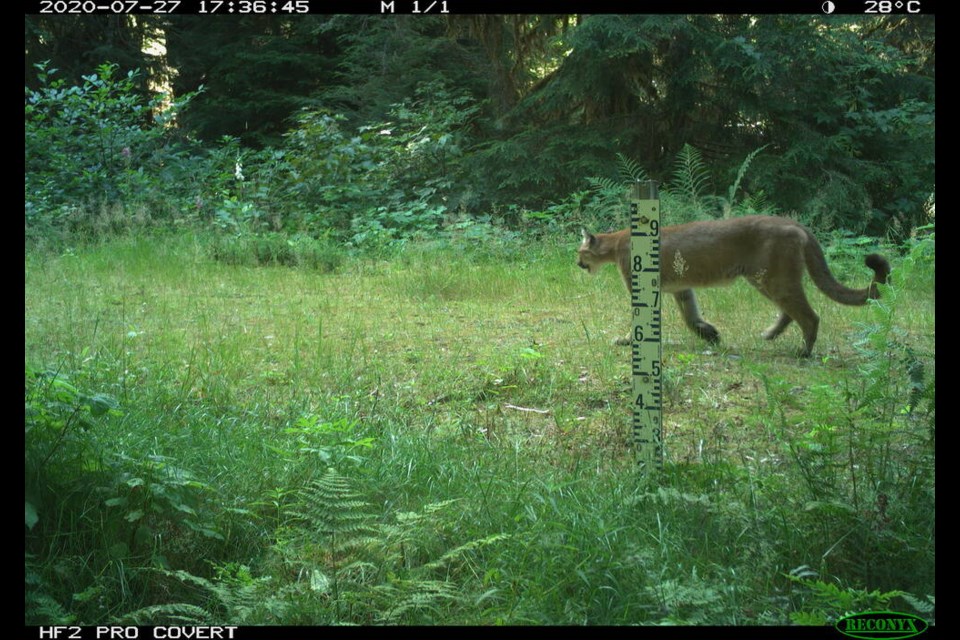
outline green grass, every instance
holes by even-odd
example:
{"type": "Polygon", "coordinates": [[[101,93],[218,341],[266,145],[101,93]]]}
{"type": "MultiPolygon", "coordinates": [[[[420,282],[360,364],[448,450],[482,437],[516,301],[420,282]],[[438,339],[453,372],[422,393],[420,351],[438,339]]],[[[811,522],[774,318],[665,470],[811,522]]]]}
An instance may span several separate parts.
{"type": "MultiPolygon", "coordinates": [[[[890,297],[893,310],[839,307],[815,291],[809,297],[823,319],[814,358],[798,361],[799,332],[794,328],[772,343],[758,338],[777,311],[745,284],[700,293],[704,314],[721,330],[722,346],[709,348],[686,331],[670,299],[664,304],[666,470],[654,485],[636,475],[629,439],[629,350],[610,343],[628,330],[628,301],[614,268],[591,279],[574,266],[574,243],[491,255],[449,248],[412,247],[394,259],[350,258],[335,271],[228,265],[212,260],[203,238],[119,239],[62,256],[27,254],[25,266],[25,361],[27,365],[27,497],[39,516],[26,536],[28,623],[191,620],[260,624],[406,623],[541,624],[777,624],[828,620],[844,612],[840,603],[818,596],[817,579],[895,606],[921,606],[934,591],[933,487],[934,373],[932,266],[920,264],[890,297]],[[59,391],[40,371],[57,371],[77,392],[59,391]],[[101,413],[96,394],[117,400],[117,409],[101,413]],[[874,342],[858,344],[869,323],[874,342]]],[[[838,266],[842,280],[861,287],[869,276],[855,264],[838,266]]]]}

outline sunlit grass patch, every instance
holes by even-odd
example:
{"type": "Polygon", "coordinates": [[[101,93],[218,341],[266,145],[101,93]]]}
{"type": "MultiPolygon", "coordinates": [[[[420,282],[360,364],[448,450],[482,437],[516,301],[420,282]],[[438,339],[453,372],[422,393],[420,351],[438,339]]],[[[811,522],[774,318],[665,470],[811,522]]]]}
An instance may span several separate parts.
{"type": "MultiPolygon", "coordinates": [[[[809,295],[823,322],[814,358],[798,360],[799,332],[792,329],[772,343],[758,337],[777,310],[747,284],[699,292],[705,315],[721,330],[721,345],[708,345],[689,333],[669,296],[663,310],[665,473],[652,484],[637,476],[630,433],[630,349],[611,344],[629,329],[629,301],[613,268],[590,278],[574,266],[572,247],[546,245],[507,261],[433,246],[391,258],[352,256],[334,273],[284,266],[233,266],[211,259],[200,238],[117,241],[59,256],[27,256],[25,272],[25,360],[28,366],[28,501],[34,508],[28,599],[53,593],[65,603],[92,588],[102,594],[114,615],[193,611],[199,622],[215,618],[209,601],[177,585],[188,571],[207,594],[253,594],[252,606],[224,603],[231,621],[253,623],[413,622],[514,623],[784,623],[808,605],[802,590],[783,575],[804,565],[844,585],[933,592],[933,303],[928,289],[889,292],[888,307],[840,307],[814,291],[809,295]],[[50,552],[44,526],[56,531],[63,544],[50,552]],[[172,601],[200,609],[150,609],[172,601]],[[364,523],[363,532],[349,528],[354,516],[364,523]],[[71,503],[51,509],[66,491],[71,503]]],[[[103,622],[102,611],[71,604],[78,621],[103,622]]]]}

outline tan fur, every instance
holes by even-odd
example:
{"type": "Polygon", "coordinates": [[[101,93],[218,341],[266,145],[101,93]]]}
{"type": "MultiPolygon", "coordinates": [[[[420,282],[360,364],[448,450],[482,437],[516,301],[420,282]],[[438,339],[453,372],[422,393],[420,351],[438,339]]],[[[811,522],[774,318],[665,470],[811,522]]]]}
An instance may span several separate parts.
{"type": "MultiPolygon", "coordinates": [[[[873,281],[866,289],[850,289],[839,283],[831,273],[819,244],[808,228],[792,220],[778,217],[751,216],[722,220],[697,222],[661,228],[661,291],[673,294],[681,309],[686,325],[699,336],[711,342],[719,341],[719,331],[701,316],[693,288],[726,285],[741,276],[781,309],[780,318],[763,333],[765,339],[775,339],[794,320],[803,331],[804,345],[801,356],[810,356],[817,337],[819,318],[809,304],[804,292],[802,280],[805,269],[818,288],[836,302],[847,305],[864,305],[868,299],[878,298],[877,283],[885,283],[890,271],[889,262],[879,254],[869,254],[864,263],[874,271],[873,281]]],[[[626,286],[630,291],[630,230],[625,229],[614,233],[593,235],[583,230],[583,241],[578,251],[578,266],[594,273],[598,267],[609,262],[617,263],[626,286]]],[[[628,338],[617,342],[630,344],[628,338]]]]}

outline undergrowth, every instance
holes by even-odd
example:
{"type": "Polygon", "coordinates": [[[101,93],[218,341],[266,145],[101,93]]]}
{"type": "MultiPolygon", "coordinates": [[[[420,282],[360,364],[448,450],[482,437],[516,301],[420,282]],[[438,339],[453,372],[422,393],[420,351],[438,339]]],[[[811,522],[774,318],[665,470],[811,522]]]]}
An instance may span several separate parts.
{"type": "MultiPolygon", "coordinates": [[[[895,265],[893,282],[867,310],[826,311],[818,357],[807,363],[782,356],[784,344],[752,342],[728,317],[725,347],[708,351],[665,309],[667,466],[655,484],[637,476],[627,436],[628,357],[608,344],[626,322],[615,272],[587,283],[573,266],[573,246],[545,241],[511,263],[500,254],[459,250],[456,235],[434,246],[411,245],[395,258],[341,255],[335,272],[321,269],[238,269],[214,258],[202,241],[116,241],[65,254],[28,257],[26,268],[25,415],[25,622],[33,624],[825,624],[854,608],[900,608],[934,620],[935,357],[932,338],[933,230],[920,234],[895,265]]],[[[732,306],[761,323],[771,311],[761,297],[713,290],[703,298],[722,318],[732,306]]]]}

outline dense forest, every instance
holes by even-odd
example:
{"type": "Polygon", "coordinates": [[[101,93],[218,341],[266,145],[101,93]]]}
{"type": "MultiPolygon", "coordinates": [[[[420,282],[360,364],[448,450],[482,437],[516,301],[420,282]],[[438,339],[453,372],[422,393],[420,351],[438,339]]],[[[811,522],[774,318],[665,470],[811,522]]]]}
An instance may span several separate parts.
{"type": "Polygon", "coordinates": [[[26,189],[28,228],[91,216],[64,210],[150,200],[150,216],[160,223],[194,217],[193,222],[265,226],[317,236],[328,232],[346,239],[372,229],[398,236],[441,226],[457,216],[485,216],[508,225],[562,223],[596,201],[601,186],[642,169],[647,177],[709,197],[681,217],[719,217],[739,200],[753,209],[794,215],[815,226],[903,238],[925,219],[924,206],[934,193],[934,17],[823,17],[768,15],[411,16],[313,15],[286,18],[254,16],[27,16],[25,20],[27,108],[26,189]],[[693,161],[697,171],[677,179],[677,168],[693,161]],[[95,100],[87,110],[72,103],[83,94],[95,100]],[[243,195],[235,178],[237,162],[243,165],[243,195]]]}
{"type": "Polygon", "coordinates": [[[841,625],[848,615],[874,611],[918,625],[935,624],[935,24],[933,16],[679,15],[130,15],[26,15],[25,23],[25,624],[35,625],[256,625],[270,625],[271,637],[319,637],[328,631],[282,630],[293,625],[841,625]],[[762,214],[795,219],[811,229],[823,251],[770,252],[759,270],[744,272],[741,241],[731,267],[718,268],[695,241],[652,276],[691,268],[732,285],[677,292],[683,317],[667,297],[656,333],[663,357],[651,386],[662,409],[663,469],[638,466],[630,350],[616,346],[630,325],[630,303],[616,269],[578,270],[581,233],[624,227],[630,185],[657,180],[663,225],[762,214]],[[802,298],[804,351],[794,318],[770,304],[786,277],[790,303],[802,298]],[[816,259],[851,290],[842,305],[815,290],[828,278],[816,259]]]}

